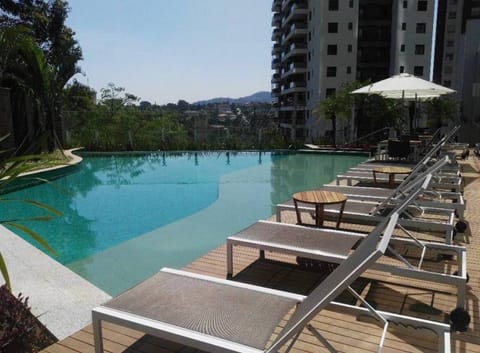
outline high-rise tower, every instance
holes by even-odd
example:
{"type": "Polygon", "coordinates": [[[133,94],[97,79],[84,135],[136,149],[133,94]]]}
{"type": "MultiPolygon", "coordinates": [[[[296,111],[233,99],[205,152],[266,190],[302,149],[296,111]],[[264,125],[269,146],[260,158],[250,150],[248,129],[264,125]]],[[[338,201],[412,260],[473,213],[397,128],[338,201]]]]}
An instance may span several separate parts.
{"type": "MultiPolygon", "coordinates": [[[[332,132],[331,120],[321,119],[312,112],[320,101],[335,93],[343,84],[357,80],[362,81],[368,80],[375,81],[403,72],[407,72],[429,80],[433,77],[433,58],[436,52],[435,43],[436,24],[435,17],[438,11],[436,0],[274,0],[272,4],[273,47],[272,52],[272,89],[273,103],[284,135],[293,142],[313,141],[332,132]]],[[[339,121],[337,128],[337,141],[347,141],[351,136],[350,123],[339,121]]]]}

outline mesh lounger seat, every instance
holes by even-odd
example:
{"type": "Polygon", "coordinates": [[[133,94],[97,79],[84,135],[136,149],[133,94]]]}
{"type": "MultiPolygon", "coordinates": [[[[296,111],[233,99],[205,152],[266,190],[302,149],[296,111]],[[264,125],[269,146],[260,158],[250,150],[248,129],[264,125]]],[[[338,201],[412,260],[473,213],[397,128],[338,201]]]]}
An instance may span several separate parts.
{"type": "Polygon", "coordinates": [[[438,336],[438,352],[450,352],[450,326],[434,322],[375,310],[350,288],[350,284],[376,261],[385,252],[399,214],[394,213],[362,240],[359,246],[320,284],[306,297],[286,292],[164,268],[157,274],[108,302],[92,310],[92,314],[95,348],[96,353],[103,353],[102,321],[110,322],[142,331],[149,334],[195,348],[210,352],[277,352],[288,344],[286,352],[290,350],[305,327],[331,352],[335,352],[334,346],[310,323],[313,318],[330,304],[343,312],[350,310],[359,313],[369,313],[383,325],[383,333],[380,338],[379,351],[381,351],[390,322],[398,322],[404,325],[426,328],[435,332],[438,336]],[[336,297],[346,289],[355,294],[367,306],[363,308],[332,302],[336,297]],[[269,342],[283,319],[287,320],[271,343],[269,342]],[[285,315],[292,313],[289,318],[285,315]]]}
{"type": "MultiPolygon", "coordinates": [[[[364,238],[365,234],[354,232],[320,228],[315,228],[283,223],[264,221],[259,221],[227,239],[227,274],[232,277],[233,271],[234,246],[242,246],[258,249],[260,253],[260,258],[264,259],[266,251],[288,254],[303,258],[333,263],[342,263],[360,240],[364,238]]],[[[391,259],[382,262],[378,260],[370,269],[387,272],[386,281],[389,274],[431,282],[440,283],[455,287],[457,298],[456,308],[465,308],[467,275],[466,256],[466,248],[461,246],[443,244],[420,241],[414,237],[408,238],[392,237],[389,244],[390,256],[395,256],[398,261],[393,263],[391,259]],[[438,271],[433,270],[426,259],[427,255],[436,259],[438,253],[453,255],[455,263],[448,266],[454,266],[458,269],[452,273],[452,267],[447,270],[441,265],[438,271]],[[396,246],[420,249],[420,255],[414,264],[395,250],[396,246]]]]}
{"type": "MultiPolygon", "coordinates": [[[[461,177],[455,176],[444,175],[438,174],[440,175],[435,175],[435,181],[431,183],[431,188],[449,190],[457,192],[461,192],[462,181],[461,177]]],[[[367,171],[348,171],[344,173],[337,175],[336,180],[336,184],[339,186],[344,179],[349,187],[353,185],[353,181],[373,183],[374,181],[373,172],[367,171]]],[[[377,181],[375,182],[386,183],[390,182],[388,176],[381,175],[377,175],[375,179],[377,181]]],[[[405,175],[395,175],[394,179],[397,184],[402,183],[405,179],[405,175]]]]}
{"type": "MultiPolygon", "coordinates": [[[[421,206],[440,208],[454,209],[458,218],[463,220],[466,205],[462,194],[458,192],[448,192],[444,191],[440,192],[435,190],[425,191],[425,192],[421,199],[419,199],[417,203],[421,206]]],[[[326,184],[321,187],[325,190],[342,193],[350,199],[374,202],[381,202],[394,195],[396,189],[373,187],[367,187],[340,185],[326,184]]]]}

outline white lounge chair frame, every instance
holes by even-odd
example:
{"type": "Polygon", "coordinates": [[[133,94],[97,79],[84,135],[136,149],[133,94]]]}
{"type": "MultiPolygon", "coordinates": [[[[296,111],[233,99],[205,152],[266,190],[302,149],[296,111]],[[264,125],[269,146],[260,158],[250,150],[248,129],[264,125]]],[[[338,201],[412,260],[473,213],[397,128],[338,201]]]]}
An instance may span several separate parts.
{"type": "MultiPolygon", "coordinates": [[[[228,334],[213,334],[206,328],[207,322],[192,329],[188,324],[180,326],[166,320],[139,315],[129,310],[112,306],[109,302],[92,310],[92,317],[95,347],[95,353],[103,353],[102,320],[139,330],[155,336],[209,352],[242,352],[246,353],[275,352],[288,344],[286,352],[290,351],[303,329],[307,327],[320,342],[331,352],[337,352],[322,334],[309,323],[322,310],[332,303],[339,310],[369,313],[383,325],[383,332],[380,339],[378,352],[381,352],[390,321],[433,330],[438,336],[438,352],[450,352],[450,325],[378,311],[366,303],[358,294],[354,294],[367,308],[362,308],[334,303],[334,299],[347,288],[350,292],[355,293],[350,285],[356,278],[373,264],[386,250],[398,217],[398,213],[394,212],[365,238],[354,252],[350,255],[318,286],[306,297],[289,293],[236,282],[169,269],[163,269],[159,272],[160,276],[168,273],[171,276],[175,276],[175,280],[194,279],[202,282],[202,288],[208,287],[212,284],[241,289],[248,293],[258,292],[270,296],[272,300],[282,298],[290,303],[295,310],[269,348],[262,348],[228,340],[228,334]]],[[[272,334],[279,322],[273,323],[266,319],[260,324],[269,326],[272,334]]],[[[218,307],[218,313],[208,313],[218,320],[222,321],[222,309],[218,307]]],[[[168,317],[170,308],[166,307],[159,315],[168,317]]],[[[140,287],[134,287],[125,294],[135,297],[135,290],[140,287]]],[[[239,310],[236,314],[248,317],[251,313],[239,310]]],[[[157,299],[151,298],[151,305],[155,307],[157,299]]],[[[192,299],[199,291],[191,292],[192,299]]],[[[286,315],[282,307],[280,315],[286,315]]],[[[245,331],[252,327],[243,327],[245,331]]],[[[122,294],[114,301],[122,298],[122,294]]],[[[219,298],[211,297],[215,301],[219,298]]],[[[244,303],[248,309],[248,302],[244,303]]],[[[149,312],[148,307],[143,310],[149,312]]],[[[196,308],[201,312],[203,308],[196,308]]]]}
{"type": "MultiPolygon", "coordinates": [[[[425,170],[432,157],[439,152],[449,139],[453,137],[460,127],[456,126],[452,131],[441,139],[415,166],[407,177],[399,175],[394,179],[404,185],[417,177],[418,174],[425,170]]],[[[446,189],[450,189],[456,192],[460,192],[462,182],[461,178],[455,175],[442,175],[441,173],[437,173],[435,182],[430,186],[433,188],[446,189]]],[[[352,186],[352,182],[353,180],[370,182],[374,180],[372,172],[353,170],[352,171],[342,174],[337,175],[336,184],[339,186],[342,180],[346,180],[348,186],[352,186]]],[[[389,178],[381,176],[377,176],[377,180],[387,182],[389,178]]]]}
{"type": "MultiPolygon", "coordinates": [[[[233,245],[252,247],[260,250],[260,257],[264,257],[264,251],[282,252],[301,257],[336,263],[343,261],[354,244],[365,235],[361,233],[328,229],[320,229],[276,222],[260,221],[247,229],[227,238],[227,275],[233,275],[233,245]],[[275,238],[275,234],[280,234],[286,232],[292,240],[280,244],[275,238]],[[254,237],[248,237],[249,229],[255,227],[254,237]],[[304,240],[297,241],[292,234],[292,230],[304,240]],[[305,245],[301,244],[306,241],[305,245]]],[[[391,242],[397,244],[415,246],[421,249],[421,253],[418,265],[414,266],[389,245],[389,251],[404,264],[400,266],[380,263],[373,264],[371,268],[397,275],[450,285],[456,287],[457,295],[457,307],[465,308],[467,275],[466,247],[421,241],[401,225],[397,223],[397,227],[401,229],[407,238],[392,237],[391,242]],[[458,270],[456,274],[434,272],[423,269],[424,258],[428,250],[440,251],[456,255],[458,270]]],[[[403,201],[404,207],[408,206],[415,197],[428,187],[430,175],[427,175],[421,186],[414,191],[403,201]]]]}
{"type": "MultiPolygon", "coordinates": [[[[234,246],[240,246],[254,248],[259,250],[260,258],[264,260],[266,251],[282,253],[309,259],[335,263],[339,263],[346,259],[346,250],[366,235],[360,233],[330,229],[322,229],[269,221],[260,220],[255,224],[236,234],[227,238],[227,276],[233,276],[234,246]],[[303,237],[310,237],[313,242],[316,236],[320,242],[316,245],[326,244],[325,249],[314,248],[296,243],[295,238],[288,244],[277,242],[274,236],[275,230],[279,232],[285,231],[287,235],[295,232],[303,237]],[[256,235],[253,239],[244,235],[253,229],[256,235]],[[336,236],[341,244],[333,244],[336,236]],[[335,251],[335,247],[341,247],[341,251],[335,251]]],[[[467,265],[466,248],[462,246],[451,245],[421,241],[401,226],[399,227],[407,234],[408,238],[391,237],[391,245],[403,245],[414,246],[422,250],[416,266],[396,251],[394,247],[389,246],[389,252],[401,262],[402,266],[387,264],[378,262],[372,265],[371,269],[382,271],[390,274],[448,285],[456,288],[457,301],[456,307],[465,308],[466,299],[467,265]],[[441,273],[423,269],[424,259],[428,251],[435,251],[450,255],[454,255],[455,265],[459,270],[455,273],[441,273]]]]}
{"type": "MultiPolygon", "coordinates": [[[[403,200],[398,200],[398,196],[405,197],[404,193],[412,192],[410,190],[420,186],[427,174],[427,171],[420,174],[400,191],[393,194],[379,204],[374,202],[347,199],[343,212],[342,221],[356,222],[360,223],[375,224],[383,219],[382,215],[376,214],[385,206],[394,203],[391,208],[403,200]],[[361,206],[361,208],[368,208],[369,212],[354,210],[357,206],[361,206]]],[[[440,214],[446,218],[443,222],[437,221],[427,220],[411,216],[409,213],[403,212],[404,217],[400,219],[399,223],[408,228],[416,228],[431,231],[443,232],[445,241],[448,245],[452,243],[454,235],[454,223],[455,215],[453,210],[415,205],[411,205],[417,207],[423,212],[428,212],[440,214]]],[[[281,223],[282,217],[282,211],[289,210],[287,211],[310,212],[314,212],[314,208],[308,205],[299,205],[296,210],[294,203],[281,203],[276,206],[276,221],[281,223]]],[[[339,211],[333,207],[325,207],[324,212],[325,218],[334,217],[338,218],[339,211]]],[[[435,163],[432,168],[440,166],[448,162],[448,157],[435,163]]]]}

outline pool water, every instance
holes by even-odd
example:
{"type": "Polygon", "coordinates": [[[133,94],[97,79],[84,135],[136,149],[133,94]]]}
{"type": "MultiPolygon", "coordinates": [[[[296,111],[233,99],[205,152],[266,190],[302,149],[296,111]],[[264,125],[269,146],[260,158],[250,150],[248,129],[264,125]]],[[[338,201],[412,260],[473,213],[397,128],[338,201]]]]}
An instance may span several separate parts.
{"type": "MultiPolygon", "coordinates": [[[[57,253],[54,258],[110,294],[115,295],[149,276],[164,266],[180,268],[224,242],[226,238],[260,219],[264,219],[275,213],[275,205],[290,198],[294,192],[318,187],[333,180],[336,175],[366,159],[363,155],[311,154],[303,153],[246,152],[186,153],[159,153],[135,155],[120,154],[107,156],[85,154],[83,162],[75,172],[54,181],[7,194],[4,198],[29,199],[46,203],[63,212],[65,216],[46,222],[22,222],[43,236],[57,253]]],[[[5,219],[40,215],[45,213],[25,203],[0,203],[0,211],[5,219]]]]}

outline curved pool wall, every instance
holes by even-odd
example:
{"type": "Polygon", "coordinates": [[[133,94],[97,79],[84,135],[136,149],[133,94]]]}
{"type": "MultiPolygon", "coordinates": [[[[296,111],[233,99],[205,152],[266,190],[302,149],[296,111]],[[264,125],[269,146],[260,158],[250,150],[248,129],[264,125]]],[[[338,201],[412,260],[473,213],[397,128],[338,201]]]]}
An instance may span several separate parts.
{"type": "MultiPolygon", "coordinates": [[[[71,173],[48,183],[17,191],[3,196],[18,199],[27,198],[46,203],[62,211],[64,216],[48,222],[25,222],[28,226],[41,234],[58,253],[54,258],[110,294],[115,295],[154,273],[163,266],[180,268],[224,242],[226,238],[258,220],[270,217],[277,203],[289,199],[294,192],[318,187],[333,180],[336,175],[366,159],[366,155],[313,154],[273,152],[184,152],[180,153],[121,154],[117,155],[90,154],[82,153],[83,163],[71,173]]],[[[31,206],[20,203],[0,203],[0,211],[7,217],[43,214],[31,206]]]]}

